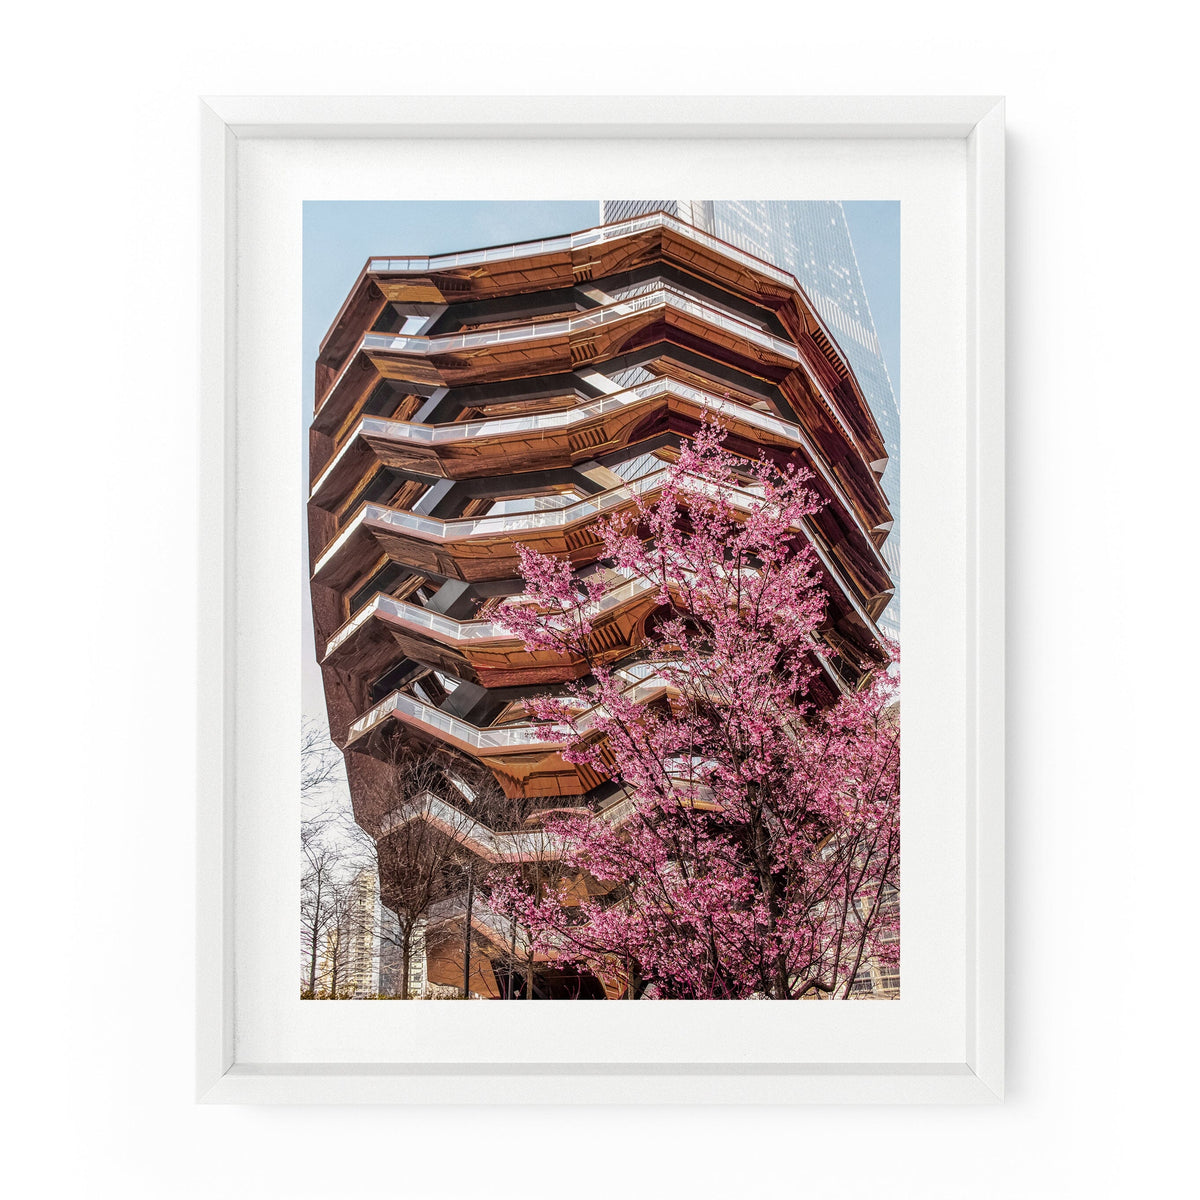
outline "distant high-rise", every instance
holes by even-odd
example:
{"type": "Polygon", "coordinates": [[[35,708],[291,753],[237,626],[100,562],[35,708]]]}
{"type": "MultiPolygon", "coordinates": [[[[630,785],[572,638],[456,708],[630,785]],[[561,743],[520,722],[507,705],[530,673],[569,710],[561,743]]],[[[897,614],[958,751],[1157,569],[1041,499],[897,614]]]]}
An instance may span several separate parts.
{"type": "Polygon", "coordinates": [[[341,897],[331,905],[332,918],[324,932],[324,941],[318,965],[317,997],[366,999],[379,993],[380,963],[378,936],[380,910],[378,881],[374,871],[363,869],[356,874],[341,897]]]}
{"type": "Polygon", "coordinates": [[[882,549],[897,584],[896,596],[879,621],[885,632],[898,640],[900,620],[900,410],[881,350],[843,206],[838,201],[716,201],[652,200],[648,201],[602,201],[601,221],[608,223],[662,210],[785,270],[801,284],[848,359],[883,436],[889,462],[881,480],[895,521],[893,531],[882,549]]]}

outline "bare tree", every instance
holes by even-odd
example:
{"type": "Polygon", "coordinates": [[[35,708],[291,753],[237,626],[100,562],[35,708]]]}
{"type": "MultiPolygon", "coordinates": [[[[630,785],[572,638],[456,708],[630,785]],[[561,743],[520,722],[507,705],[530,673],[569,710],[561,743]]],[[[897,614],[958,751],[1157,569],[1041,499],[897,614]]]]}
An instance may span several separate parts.
{"type": "Polygon", "coordinates": [[[342,756],[330,740],[327,733],[314,721],[306,720],[302,723],[301,736],[300,759],[301,764],[300,791],[302,800],[310,800],[341,776],[342,770],[342,756]]]}
{"type": "Polygon", "coordinates": [[[374,847],[381,885],[382,902],[397,918],[396,928],[383,936],[394,943],[400,960],[400,994],[407,999],[417,932],[423,925],[425,954],[462,950],[464,990],[469,992],[471,961],[477,942],[471,932],[479,880],[478,839],[480,829],[486,826],[488,802],[501,792],[490,771],[476,762],[444,746],[423,746],[397,741],[386,773],[363,795],[367,804],[383,815],[374,847]],[[452,911],[460,897],[465,907],[462,917],[452,911]]]}
{"type": "Polygon", "coordinates": [[[340,855],[329,837],[330,819],[325,814],[301,821],[301,942],[306,971],[303,993],[308,998],[314,997],[323,975],[321,957],[336,918],[341,871],[340,855]]]}
{"type": "MultiPolygon", "coordinates": [[[[306,727],[302,741],[302,795],[328,797],[329,803],[302,822],[302,944],[304,951],[304,995],[341,995],[348,976],[347,947],[362,934],[345,923],[353,902],[353,878],[367,870],[379,880],[380,919],[372,925],[373,944],[382,959],[389,949],[399,961],[398,977],[389,988],[397,998],[409,998],[416,952],[440,963],[444,984],[456,970],[463,999],[491,986],[493,963],[508,974],[500,993],[515,997],[514,968],[526,981],[523,993],[531,996],[535,968],[522,933],[489,910],[491,880],[502,863],[510,862],[515,838],[536,846],[540,835],[522,833],[527,801],[507,799],[491,771],[480,762],[442,745],[420,745],[398,738],[385,769],[360,790],[361,809],[374,814],[371,834],[358,825],[329,784],[337,777],[338,755],[318,729],[306,727]]],[[[546,859],[529,866],[538,881],[548,877],[553,865],[546,859]]]]}
{"type": "Polygon", "coordinates": [[[363,836],[339,805],[337,792],[331,787],[341,772],[341,756],[324,732],[314,722],[305,722],[301,732],[300,779],[301,800],[310,811],[300,820],[302,995],[312,999],[331,984],[332,994],[336,994],[341,967],[339,944],[346,945],[342,926],[346,918],[350,881],[365,863],[363,836]],[[319,809],[312,807],[324,799],[319,809]]]}

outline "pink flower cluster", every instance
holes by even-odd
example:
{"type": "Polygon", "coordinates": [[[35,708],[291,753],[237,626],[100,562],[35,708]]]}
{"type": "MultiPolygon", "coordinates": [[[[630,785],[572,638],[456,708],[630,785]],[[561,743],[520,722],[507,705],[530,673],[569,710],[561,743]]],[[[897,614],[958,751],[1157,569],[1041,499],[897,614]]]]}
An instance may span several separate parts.
{"type": "Polygon", "coordinates": [[[636,665],[611,666],[598,658],[592,637],[593,614],[608,585],[600,572],[581,578],[565,562],[520,548],[527,597],[503,607],[501,620],[529,646],[584,658],[591,669],[584,681],[529,705],[547,738],[566,741],[565,759],[589,766],[620,784],[625,800],[614,813],[560,813],[547,822],[568,848],[563,866],[588,882],[584,888],[534,886],[520,869],[496,886],[491,904],[524,925],[538,948],[646,995],[685,998],[847,996],[861,970],[898,963],[899,809],[898,671],[875,664],[845,663],[861,682],[829,705],[816,703],[814,683],[835,653],[825,636],[827,602],[805,529],[821,506],[804,471],[745,460],[724,450],[722,430],[707,423],[671,466],[662,489],[598,524],[608,565],[647,584],[658,602],[636,665]]]}

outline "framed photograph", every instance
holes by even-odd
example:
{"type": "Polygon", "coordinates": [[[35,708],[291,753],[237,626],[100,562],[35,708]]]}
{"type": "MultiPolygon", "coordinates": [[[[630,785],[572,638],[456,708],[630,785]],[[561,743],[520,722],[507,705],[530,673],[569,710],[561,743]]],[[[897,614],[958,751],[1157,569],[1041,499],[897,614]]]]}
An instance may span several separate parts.
{"type": "Polygon", "coordinates": [[[1004,125],[998,98],[474,98],[218,98],[202,104],[204,236],[198,963],[198,1097],[206,1102],[585,1103],[998,1102],[1004,1093],[1004,125]]]}

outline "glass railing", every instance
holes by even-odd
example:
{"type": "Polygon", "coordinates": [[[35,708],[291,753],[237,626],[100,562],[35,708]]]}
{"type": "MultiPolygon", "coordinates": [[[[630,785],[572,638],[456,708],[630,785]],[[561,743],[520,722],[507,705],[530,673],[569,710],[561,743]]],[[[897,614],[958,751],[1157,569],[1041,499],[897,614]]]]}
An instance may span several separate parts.
{"type": "MultiPolygon", "coordinates": [[[[672,473],[668,466],[605,492],[599,493],[559,509],[485,517],[441,519],[367,503],[318,564],[317,571],[361,521],[370,521],[373,526],[399,530],[446,542],[567,527],[620,507],[636,497],[655,491],[667,482],[672,473]]],[[[761,497],[761,489],[756,487],[726,487],[692,475],[684,475],[681,481],[681,491],[727,498],[735,508],[747,511],[755,500],[761,497]]]]}
{"type": "MultiPolygon", "coordinates": [[[[619,487],[558,510],[493,517],[441,520],[372,504],[364,505],[347,527],[322,555],[314,567],[314,576],[320,573],[365,521],[446,542],[507,533],[525,533],[541,529],[560,528],[615,509],[637,496],[653,491],[669,478],[671,470],[664,468],[619,487]]],[[[804,518],[799,525],[828,574],[833,578],[861,621],[877,640],[882,640],[877,625],[860,603],[842,571],[823,547],[809,520],[804,518]]],[[[700,494],[728,498],[733,508],[749,512],[754,502],[761,497],[761,489],[724,487],[694,476],[684,476],[684,488],[700,494]]]]}
{"type": "MultiPolygon", "coordinates": [[[[426,821],[464,846],[492,862],[520,862],[524,860],[554,858],[566,849],[563,838],[544,829],[492,829],[431,792],[424,792],[411,803],[385,813],[379,824],[379,839],[384,838],[412,821],[426,821]]],[[[635,800],[627,796],[594,812],[596,816],[612,825],[628,821],[637,809],[635,800]]],[[[714,790],[706,785],[696,785],[690,779],[667,772],[674,790],[702,802],[711,802],[714,790]]]]}
{"type": "Polygon", "coordinates": [[[799,363],[803,359],[796,346],[714,306],[700,301],[673,287],[663,286],[641,296],[566,317],[501,326],[476,332],[423,336],[371,333],[365,334],[327,391],[318,412],[337,389],[341,380],[350,369],[359,351],[367,350],[419,354],[451,353],[523,341],[568,335],[598,329],[652,308],[670,307],[697,317],[714,326],[771,351],[792,362],[799,363]]]}
{"type": "Polygon", "coordinates": [[[809,313],[826,334],[837,357],[849,368],[849,364],[828,324],[794,276],[773,264],[665,213],[656,213],[571,234],[507,245],[434,256],[372,257],[367,264],[366,273],[393,272],[428,272],[509,260],[600,245],[652,229],[667,229],[730,260],[787,287],[805,297],[809,313]]]}
{"type": "Polygon", "coordinates": [[[314,567],[314,576],[321,573],[364,522],[440,540],[456,541],[469,538],[562,527],[611,510],[629,501],[633,496],[653,489],[664,481],[670,470],[665,468],[643,478],[555,510],[474,518],[456,518],[445,520],[420,515],[412,512],[369,503],[364,505],[320,557],[314,567]]]}
{"type": "Polygon", "coordinates": [[[369,504],[365,506],[366,518],[375,525],[398,529],[444,540],[458,540],[568,526],[623,505],[636,495],[644,494],[662,485],[670,473],[667,467],[632,482],[574,503],[560,509],[529,513],[466,518],[439,519],[420,515],[407,511],[369,504]]]}
{"type": "Polygon", "coordinates": [[[363,417],[313,486],[309,497],[314,499],[357,437],[365,436],[432,446],[447,445],[477,439],[508,437],[566,429],[636,405],[648,399],[669,395],[686,400],[717,414],[731,416],[743,423],[803,445],[811,451],[811,446],[797,425],[729,399],[718,397],[670,378],[660,377],[569,409],[509,417],[440,425],[420,424],[383,418],[363,417]]]}
{"type": "Polygon", "coordinates": [[[648,309],[668,306],[698,317],[710,324],[769,349],[794,362],[800,362],[800,351],[791,343],[764,331],[751,323],[665,284],[641,295],[563,318],[527,322],[471,332],[426,336],[367,333],[361,340],[360,349],[428,354],[452,352],[594,330],[648,309]]]}
{"type": "Polygon", "coordinates": [[[438,732],[477,752],[500,750],[530,746],[540,742],[532,725],[512,726],[494,730],[481,729],[399,692],[393,692],[361,718],[351,725],[348,740],[352,742],[368,733],[386,719],[394,715],[438,732]]]}
{"type": "Polygon", "coordinates": [[[528,831],[496,831],[476,820],[453,805],[426,791],[412,803],[384,815],[380,825],[380,837],[384,837],[416,819],[424,820],[492,861],[517,861],[561,853],[561,840],[542,830],[528,831]]]}
{"type": "MultiPolygon", "coordinates": [[[[548,753],[561,743],[550,741],[538,733],[545,728],[532,722],[491,729],[481,729],[398,691],[392,693],[351,725],[347,742],[354,742],[393,716],[435,731],[479,754],[531,747],[545,748],[548,753]]],[[[632,702],[641,703],[663,692],[670,685],[659,677],[653,664],[641,664],[639,668],[631,668],[616,672],[629,684],[622,693],[632,702]]],[[[577,731],[584,732],[605,715],[603,707],[597,706],[590,709],[581,709],[573,723],[577,731]]]]}
{"type": "Polygon", "coordinates": [[[716,396],[667,377],[659,377],[572,409],[454,424],[430,425],[369,417],[364,417],[314,484],[309,498],[313,500],[357,438],[365,435],[395,441],[407,441],[432,446],[453,444],[471,440],[542,433],[569,428],[662,395],[675,396],[715,413],[787,439],[804,449],[813,466],[856,524],[875,556],[883,563],[883,557],[862,524],[854,506],[804,431],[797,425],[729,399],[716,396]]]}
{"type": "Polygon", "coordinates": [[[368,272],[425,272],[480,265],[599,245],[652,229],[666,228],[780,283],[799,288],[794,277],[774,265],[664,213],[658,213],[571,234],[501,246],[433,256],[373,257],[368,262],[368,272]]]}
{"type": "MultiPolygon", "coordinates": [[[[394,621],[453,643],[461,643],[494,640],[513,640],[514,636],[499,622],[484,619],[461,621],[377,592],[368,603],[337,631],[327,644],[325,658],[329,656],[376,614],[382,614],[394,621]]],[[[608,611],[657,586],[643,579],[633,579],[611,590],[598,600],[584,606],[585,613],[592,617],[608,611]]]]}
{"type": "MultiPolygon", "coordinates": [[[[444,542],[565,527],[618,508],[636,497],[654,491],[671,477],[671,468],[665,467],[617,487],[555,510],[473,518],[439,519],[371,503],[365,504],[317,561],[313,575],[319,574],[364,522],[444,542]]],[[[735,508],[747,511],[762,490],[752,487],[742,488],[722,487],[688,474],[682,478],[682,490],[728,498],[735,508]]]]}

